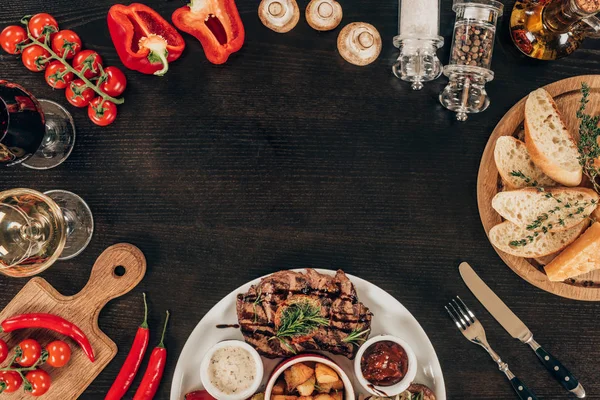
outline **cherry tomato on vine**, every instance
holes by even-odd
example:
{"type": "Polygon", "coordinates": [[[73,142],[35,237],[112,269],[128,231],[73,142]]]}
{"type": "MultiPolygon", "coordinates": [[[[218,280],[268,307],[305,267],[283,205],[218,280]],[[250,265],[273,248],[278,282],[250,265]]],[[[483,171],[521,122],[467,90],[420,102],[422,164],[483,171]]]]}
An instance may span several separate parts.
{"type": "Polygon", "coordinates": [[[74,79],[74,74],[68,71],[61,61],[52,61],[47,67],[45,73],[45,79],[49,86],[56,89],[62,89],[66,88],[69,83],[74,79]]]}
{"type": "Polygon", "coordinates": [[[26,339],[19,343],[22,353],[20,357],[17,357],[15,361],[19,364],[24,367],[30,367],[34,365],[38,360],[40,358],[42,349],[40,345],[36,340],[32,339],[26,339]]]}
{"type": "Polygon", "coordinates": [[[100,90],[112,97],[116,97],[121,95],[124,91],[126,87],[127,80],[123,72],[117,67],[109,66],[104,69],[106,76],[106,80],[99,85],[100,90]]]}
{"type": "Polygon", "coordinates": [[[77,34],[73,31],[69,30],[62,30],[57,33],[53,35],[51,45],[52,50],[58,55],[62,57],[65,52],[67,52],[66,59],[71,59],[81,50],[82,44],[81,40],[77,34]]]}
{"type": "Polygon", "coordinates": [[[49,355],[46,363],[54,367],[60,368],[67,364],[70,359],[71,355],[71,350],[67,343],[59,340],[50,343],[46,348],[49,355]]]}
{"type": "Polygon", "coordinates": [[[0,45],[4,51],[10,54],[18,54],[22,51],[16,47],[17,45],[28,40],[27,34],[24,28],[20,26],[13,25],[5,27],[0,34],[0,45]]]}
{"type": "Polygon", "coordinates": [[[0,393],[10,393],[14,392],[19,389],[23,382],[21,377],[18,372],[14,371],[0,371],[0,393]]]}
{"type": "Polygon", "coordinates": [[[87,87],[84,81],[80,79],[76,79],[70,83],[67,87],[65,92],[65,96],[68,102],[72,105],[79,108],[86,107],[90,102],[96,95],[93,89],[87,87]]]}
{"type": "Polygon", "coordinates": [[[117,113],[117,108],[115,104],[98,96],[89,103],[88,108],[88,116],[91,121],[100,126],[106,126],[112,123],[116,119],[117,113]]]}
{"type": "Polygon", "coordinates": [[[56,20],[50,15],[46,13],[39,13],[32,16],[28,23],[28,27],[31,34],[34,38],[38,39],[47,34],[50,33],[58,32],[58,24],[56,20]]]}
{"type": "Polygon", "coordinates": [[[0,340],[0,364],[7,358],[9,350],[7,345],[5,341],[1,339],[0,340]]]}
{"type": "Polygon", "coordinates": [[[45,49],[38,45],[31,45],[24,49],[22,53],[22,62],[26,68],[33,72],[39,72],[45,70],[47,63],[45,60],[51,55],[45,49]]]}
{"type": "Polygon", "coordinates": [[[102,60],[100,56],[95,51],[89,50],[83,50],[76,54],[73,60],[72,65],[74,69],[80,72],[85,68],[84,75],[87,79],[89,79],[100,74],[100,66],[102,66],[102,60]]]}
{"type": "Polygon", "coordinates": [[[44,394],[49,390],[51,383],[51,378],[49,374],[43,370],[39,369],[37,370],[31,371],[26,374],[26,379],[31,383],[32,389],[29,393],[34,396],[40,396],[44,394]]]}

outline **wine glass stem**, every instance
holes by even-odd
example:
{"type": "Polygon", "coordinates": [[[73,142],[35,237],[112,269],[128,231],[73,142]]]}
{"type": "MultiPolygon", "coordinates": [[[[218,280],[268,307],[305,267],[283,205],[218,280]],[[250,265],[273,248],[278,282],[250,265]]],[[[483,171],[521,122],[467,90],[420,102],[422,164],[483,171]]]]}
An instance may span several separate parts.
{"type": "Polygon", "coordinates": [[[42,222],[35,220],[31,220],[29,224],[22,226],[20,232],[22,238],[32,242],[36,242],[44,240],[43,236],[43,232],[44,228],[42,222]]]}

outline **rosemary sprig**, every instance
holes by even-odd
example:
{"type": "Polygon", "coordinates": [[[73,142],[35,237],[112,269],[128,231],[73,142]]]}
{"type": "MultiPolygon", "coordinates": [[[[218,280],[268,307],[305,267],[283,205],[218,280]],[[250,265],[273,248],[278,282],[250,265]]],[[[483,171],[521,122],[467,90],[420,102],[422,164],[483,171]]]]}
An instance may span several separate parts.
{"type": "Polygon", "coordinates": [[[288,343],[287,339],[309,335],[321,326],[329,326],[329,320],[321,316],[321,308],[317,305],[306,299],[302,299],[293,302],[284,308],[281,315],[279,327],[275,335],[269,339],[277,339],[291,351],[295,354],[293,347],[288,343]]]}
{"type": "Polygon", "coordinates": [[[257,307],[262,304],[263,299],[262,294],[262,288],[259,287],[258,291],[257,292],[257,296],[254,302],[253,302],[254,322],[256,324],[258,318],[257,311],[257,307]]]}
{"type": "Polygon", "coordinates": [[[365,335],[369,335],[370,329],[363,330],[363,331],[356,329],[354,329],[348,336],[342,339],[343,342],[348,343],[349,343],[358,347],[359,346],[366,341],[365,335]]]}
{"type": "Polygon", "coordinates": [[[582,96],[580,102],[580,106],[576,114],[577,118],[580,120],[579,133],[580,139],[578,144],[579,156],[579,161],[584,173],[592,183],[595,191],[600,193],[600,186],[596,180],[600,174],[600,162],[596,162],[600,155],[600,146],[597,139],[600,135],[600,128],[597,126],[600,121],[600,116],[592,116],[584,112],[589,101],[590,89],[588,84],[584,82],[581,88],[582,96]]]}

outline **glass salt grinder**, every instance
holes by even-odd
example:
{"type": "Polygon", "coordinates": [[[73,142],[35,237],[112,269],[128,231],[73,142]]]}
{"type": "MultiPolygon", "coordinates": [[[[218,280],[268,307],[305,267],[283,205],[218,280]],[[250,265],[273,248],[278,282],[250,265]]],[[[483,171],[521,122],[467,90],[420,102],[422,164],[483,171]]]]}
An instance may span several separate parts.
{"type": "Polygon", "coordinates": [[[392,69],[395,76],[405,81],[412,82],[412,90],[421,90],[424,82],[432,81],[439,77],[442,71],[441,64],[435,52],[444,45],[444,39],[439,34],[439,0],[399,0],[399,34],[393,38],[393,45],[400,49],[400,54],[392,69]]]}
{"type": "Polygon", "coordinates": [[[498,17],[502,15],[503,5],[499,1],[491,0],[454,0],[453,7],[456,17],[449,65],[444,66],[444,74],[449,78],[449,82],[438,98],[444,107],[457,113],[456,118],[460,121],[466,121],[469,113],[478,113],[484,111],[489,105],[490,101],[485,89],[485,84],[494,79],[494,73],[490,70],[498,17]]]}

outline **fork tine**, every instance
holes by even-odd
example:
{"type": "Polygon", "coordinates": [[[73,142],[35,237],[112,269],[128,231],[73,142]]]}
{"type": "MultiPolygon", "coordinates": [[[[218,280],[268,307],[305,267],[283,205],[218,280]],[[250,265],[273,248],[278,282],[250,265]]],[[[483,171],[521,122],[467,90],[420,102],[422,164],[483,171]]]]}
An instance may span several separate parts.
{"type": "Polygon", "coordinates": [[[470,310],[459,296],[456,296],[459,301],[473,321],[474,321],[477,319],[472,311],[470,310]]]}
{"type": "Polygon", "coordinates": [[[465,321],[468,327],[469,326],[474,322],[469,318],[469,316],[465,310],[460,306],[456,300],[457,299],[452,299],[452,301],[454,304],[459,313],[459,314],[465,321]]]}
{"type": "Polygon", "coordinates": [[[461,327],[463,330],[468,328],[469,326],[465,320],[463,318],[461,314],[460,314],[452,303],[449,303],[449,305],[451,309],[454,313],[453,314],[460,323],[461,327]]]}
{"type": "Polygon", "coordinates": [[[447,306],[444,306],[450,316],[455,323],[458,328],[458,329],[462,330],[464,329],[459,321],[455,316],[450,310],[447,306]]]}

